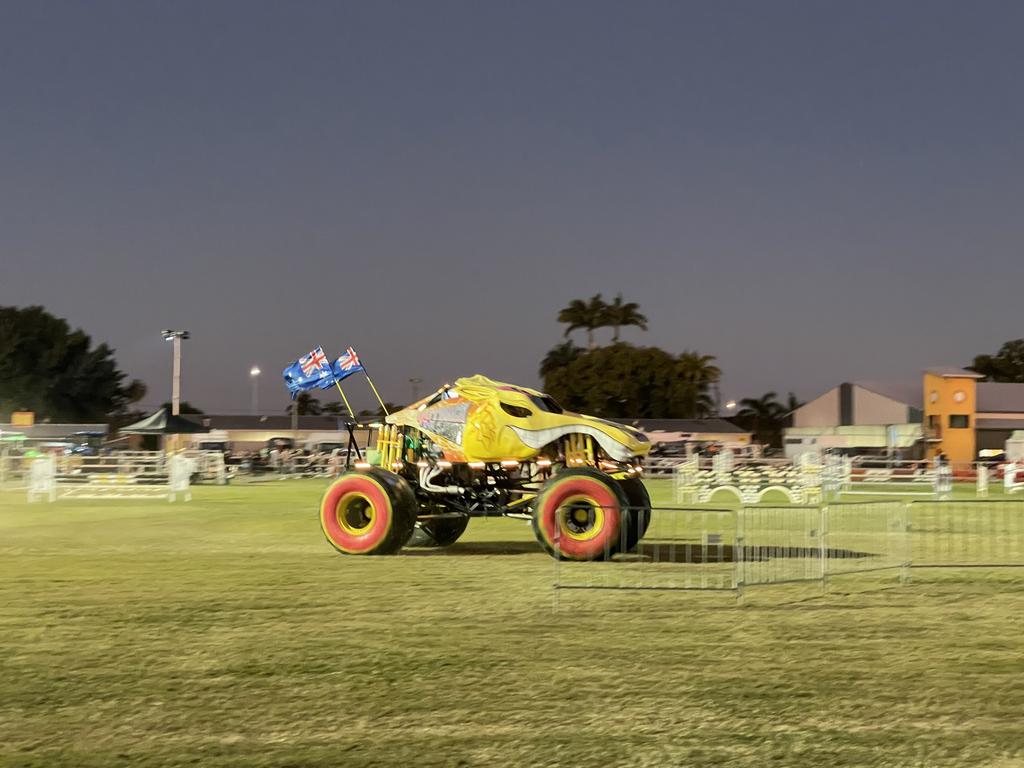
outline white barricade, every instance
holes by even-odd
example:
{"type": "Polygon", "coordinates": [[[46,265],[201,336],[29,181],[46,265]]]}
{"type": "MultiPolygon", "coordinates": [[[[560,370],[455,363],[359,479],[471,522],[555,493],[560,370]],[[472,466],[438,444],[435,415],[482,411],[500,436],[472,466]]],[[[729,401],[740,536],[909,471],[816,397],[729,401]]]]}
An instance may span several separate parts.
{"type": "Polygon", "coordinates": [[[218,485],[227,485],[228,478],[223,453],[218,451],[190,450],[178,453],[190,461],[191,474],[197,482],[212,482],[218,485]]]}
{"type": "Polygon", "coordinates": [[[27,487],[29,472],[29,460],[19,455],[0,454],[0,489],[17,490],[23,490],[27,487]]]}
{"type": "Polygon", "coordinates": [[[165,498],[173,502],[181,493],[186,501],[191,499],[190,488],[191,462],[183,456],[174,456],[160,465],[156,465],[146,456],[138,464],[139,457],[133,457],[137,463],[131,463],[128,457],[109,456],[97,457],[49,457],[33,459],[29,472],[28,501],[67,499],[126,499],[165,498]]]}
{"type": "Polygon", "coordinates": [[[745,504],[761,503],[773,495],[785,497],[790,503],[818,503],[821,499],[821,468],[808,462],[802,462],[799,466],[762,463],[739,463],[732,460],[730,453],[724,452],[715,457],[710,470],[701,469],[698,458],[694,456],[676,468],[675,478],[676,504],[725,502],[728,495],[745,504]]]}
{"type": "Polygon", "coordinates": [[[977,468],[976,481],[976,495],[979,499],[988,497],[989,479],[989,468],[983,464],[979,464],[977,468]]]}
{"type": "Polygon", "coordinates": [[[1011,494],[1024,491],[1024,466],[1015,462],[1008,462],[1003,467],[1004,493],[1011,494]]]}
{"type": "Polygon", "coordinates": [[[33,459],[29,467],[28,502],[34,502],[38,500],[55,501],[57,497],[56,476],[56,461],[54,456],[33,459]]]}

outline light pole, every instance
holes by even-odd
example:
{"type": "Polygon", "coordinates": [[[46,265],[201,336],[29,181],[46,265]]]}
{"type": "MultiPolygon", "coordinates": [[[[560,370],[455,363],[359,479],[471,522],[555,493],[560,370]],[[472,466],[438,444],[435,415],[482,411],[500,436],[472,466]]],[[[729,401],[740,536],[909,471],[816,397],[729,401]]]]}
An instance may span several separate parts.
{"type": "Polygon", "coordinates": [[[172,398],[172,415],[179,416],[180,408],[180,372],[181,350],[181,341],[186,340],[190,338],[190,333],[186,330],[176,330],[164,329],[162,333],[164,340],[173,342],[172,398]]]}
{"type": "Polygon", "coordinates": [[[258,378],[261,372],[260,368],[254,364],[249,372],[252,384],[252,395],[251,406],[253,415],[258,415],[258,378]]]}

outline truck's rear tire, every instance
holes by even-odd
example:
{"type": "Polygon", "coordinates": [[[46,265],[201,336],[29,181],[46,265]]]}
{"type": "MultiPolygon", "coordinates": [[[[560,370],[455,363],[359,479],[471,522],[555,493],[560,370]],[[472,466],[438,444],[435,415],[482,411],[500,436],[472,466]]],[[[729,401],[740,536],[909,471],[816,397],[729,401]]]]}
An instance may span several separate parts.
{"type": "Polygon", "coordinates": [[[534,502],[532,523],[535,536],[545,551],[554,558],[580,561],[607,559],[619,551],[622,545],[620,538],[627,500],[618,483],[607,475],[593,468],[580,468],[563,471],[546,482],[534,502]]]}
{"type": "Polygon", "coordinates": [[[465,531],[469,522],[469,517],[465,516],[428,519],[418,522],[407,546],[424,547],[446,547],[455,543],[465,531]]]}
{"type": "Polygon", "coordinates": [[[624,551],[632,551],[647,532],[651,519],[651,501],[645,485],[639,478],[628,478],[617,481],[625,496],[629,507],[624,533],[625,539],[624,551]]]}
{"type": "Polygon", "coordinates": [[[348,472],[339,477],[325,492],[320,505],[320,518],[322,530],[332,546],[343,554],[362,555],[383,555],[397,553],[409,538],[416,520],[417,507],[414,494],[408,483],[398,475],[378,468],[365,471],[348,472]]]}

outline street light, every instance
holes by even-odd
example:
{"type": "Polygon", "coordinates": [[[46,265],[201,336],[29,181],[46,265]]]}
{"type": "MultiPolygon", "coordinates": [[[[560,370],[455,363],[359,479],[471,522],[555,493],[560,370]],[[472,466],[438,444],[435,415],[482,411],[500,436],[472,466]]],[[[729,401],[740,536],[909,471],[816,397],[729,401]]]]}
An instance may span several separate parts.
{"type": "Polygon", "coordinates": [[[258,415],[258,378],[261,373],[260,367],[253,365],[249,372],[252,384],[252,415],[258,415]]]}
{"type": "Polygon", "coordinates": [[[179,416],[180,408],[180,373],[181,341],[186,340],[190,338],[190,333],[186,330],[176,330],[166,329],[161,332],[164,340],[173,342],[172,398],[172,415],[179,416]]]}

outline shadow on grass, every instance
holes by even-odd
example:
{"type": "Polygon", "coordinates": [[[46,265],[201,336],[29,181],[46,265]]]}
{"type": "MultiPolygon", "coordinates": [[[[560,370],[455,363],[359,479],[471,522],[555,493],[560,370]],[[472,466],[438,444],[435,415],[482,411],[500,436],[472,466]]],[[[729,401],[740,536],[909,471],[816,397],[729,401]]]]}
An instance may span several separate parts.
{"type": "MultiPolygon", "coordinates": [[[[613,562],[701,563],[736,563],[739,553],[733,545],[715,544],[703,547],[699,544],[684,542],[642,542],[635,551],[614,556],[613,562]]],[[[526,541],[491,541],[487,542],[458,542],[448,547],[407,547],[402,550],[402,555],[417,557],[502,556],[532,554],[540,554],[544,552],[536,542],[526,541]]],[[[750,545],[743,548],[743,561],[748,562],[758,562],[781,558],[818,560],[821,554],[819,548],[807,547],[758,546],[750,545]]],[[[826,550],[827,559],[856,559],[877,557],[872,553],[832,548],[826,550]]]]}
{"type": "MultiPolygon", "coordinates": [[[[732,563],[739,559],[740,553],[734,545],[720,544],[711,544],[704,546],[698,543],[682,542],[642,542],[633,553],[615,556],[618,561],[633,561],[683,563],[732,563]]],[[[742,548],[742,558],[744,562],[758,562],[781,558],[800,559],[820,559],[821,549],[814,547],[793,547],[768,545],[764,546],[748,545],[742,548]]],[[[825,550],[827,559],[856,559],[877,557],[871,553],[844,549],[830,548],[825,550]]]]}
{"type": "Polygon", "coordinates": [[[487,542],[459,542],[447,547],[407,547],[402,550],[402,556],[495,556],[533,554],[542,554],[543,551],[538,543],[533,541],[491,541],[487,542]]]}

